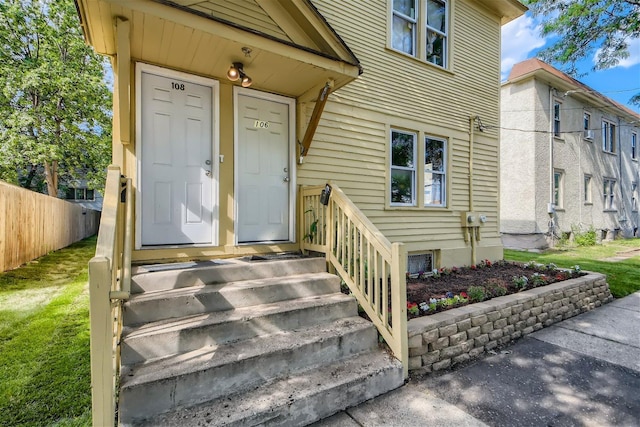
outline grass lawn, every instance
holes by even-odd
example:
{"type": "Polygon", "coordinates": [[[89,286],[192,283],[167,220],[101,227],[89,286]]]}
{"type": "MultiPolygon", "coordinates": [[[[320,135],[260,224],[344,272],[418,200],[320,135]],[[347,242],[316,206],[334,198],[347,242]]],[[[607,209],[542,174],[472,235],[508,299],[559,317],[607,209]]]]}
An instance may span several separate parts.
{"type": "Polygon", "coordinates": [[[560,267],[569,267],[578,264],[582,269],[606,274],[610,289],[615,298],[620,298],[640,290],[640,253],[632,257],[621,261],[607,261],[603,259],[614,257],[624,252],[640,249],[640,239],[619,240],[589,247],[582,247],[566,249],[549,250],[542,253],[508,250],[503,251],[506,260],[525,262],[532,260],[545,264],[554,263],[560,267]]]}
{"type": "Polygon", "coordinates": [[[73,244],[67,248],[51,253],[14,270],[0,274],[0,426],[85,426],[91,424],[90,357],[89,346],[89,304],[87,264],[95,252],[96,237],[73,244]]]}

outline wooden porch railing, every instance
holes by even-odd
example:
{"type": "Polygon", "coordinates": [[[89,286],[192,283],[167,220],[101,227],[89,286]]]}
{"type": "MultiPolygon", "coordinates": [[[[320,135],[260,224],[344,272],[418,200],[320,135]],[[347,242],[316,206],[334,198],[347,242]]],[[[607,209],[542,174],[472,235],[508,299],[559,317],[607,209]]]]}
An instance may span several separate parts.
{"type": "Polygon", "coordinates": [[[122,177],[118,166],[108,167],[102,214],[95,256],[89,262],[90,308],[90,334],[92,405],[93,426],[113,426],[116,422],[116,389],[119,375],[120,359],[120,340],[122,328],[122,301],[128,299],[130,292],[131,266],[132,198],[131,179],[122,177]]]}
{"type": "Polygon", "coordinates": [[[402,243],[391,243],[351,201],[338,186],[332,185],[331,197],[327,206],[321,205],[320,198],[324,186],[302,187],[300,197],[302,216],[302,249],[325,253],[328,262],[346,284],[395,355],[402,363],[406,378],[408,371],[408,344],[406,294],[406,272],[407,254],[402,243]]]}

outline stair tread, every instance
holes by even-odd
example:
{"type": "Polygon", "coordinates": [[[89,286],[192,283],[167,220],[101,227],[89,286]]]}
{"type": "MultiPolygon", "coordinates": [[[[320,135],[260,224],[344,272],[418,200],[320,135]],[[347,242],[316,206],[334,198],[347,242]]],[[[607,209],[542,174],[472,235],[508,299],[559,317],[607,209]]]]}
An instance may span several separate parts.
{"type": "Polygon", "coordinates": [[[326,272],[309,273],[287,276],[258,279],[252,279],[210,284],[203,284],[180,288],[151,291],[132,295],[125,305],[131,305],[139,302],[143,302],[161,299],[166,299],[190,295],[196,293],[213,293],[245,289],[250,289],[265,286],[272,286],[276,284],[287,284],[315,278],[336,277],[336,276],[326,272]]]}
{"type": "Polygon", "coordinates": [[[256,358],[265,353],[274,352],[292,349],[337,336],[344,336],[350,333],[373,328],[373,324],[360,317],[356,316],[341,319],[315,326],[286,331],[221,345],[204,347],[197,350],[150,361],[131,366],[123,366],[121,373],[121,388],[123,389],[209,369],[237,361],[256,358]]]}
{"type": "Polygon", "coordinates": [[[299,298],[289,301],[285,304],[278,302],[257,306],[241,307],[230,310],[206,313],[178,318],[165,319],[134,326],[127,326],[123,328],[123,340],[125,341],[130,338],[137,338],[145,336],[151,336],[155,334],[175,332],[197,327],[203,327],[244,320],[281,313],[296,311],[312,307],[330,305],[350,300],[354,298],[341,292],[327,295],[299,298]]]}
{"type": "MultiPolygon", "coordinates": [[[[384,372],[396,371],[395,382],[388,383],[387,392],[402,385],[402,364],[383,350],[377,349],[371,352],[360,354],[326,366],[319,369],[311,369],[268,382],[256,388],[237,394],[227,396],[193,406],[180,408],[136,424],[142,426],[189,426],[202,425],[203,420],[207,425],[226,425],[235,423],[242,424],[245,417],[252,417],[261,412],[267,413],[261,419],[253,420],[261,425],[269,422],[269,417],[273,417],[276,423],[282,423],[282,414],[272,411],[279,406],[291,405],[294,401],[325,394],[328,390],[347,384],[361,381],[365,378],[384,372]]],[[[334,411],[344,410],[348,403],[342,400],[334,411]]]]}

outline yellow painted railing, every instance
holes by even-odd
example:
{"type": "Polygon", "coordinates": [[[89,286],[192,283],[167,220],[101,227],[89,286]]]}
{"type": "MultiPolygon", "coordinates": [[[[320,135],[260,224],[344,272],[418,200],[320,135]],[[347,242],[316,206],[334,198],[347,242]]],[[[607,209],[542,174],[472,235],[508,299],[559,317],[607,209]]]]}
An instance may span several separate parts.
{"type": "Polygon", "coordinates": [[[328,262],[348,287],[395,355],[402,362],[406,378],[408,367],[406,284],[406,272],[407,254],[402,243],[391,243],[336,185],[332,185],[332,190],[327,207],[321,203],[321,193],[325,186],[302,187],[300,200],[302,213],[301,229],[302,241],[302,250],[325,253],[328,262]]]}
{"type": "Polygon", "coordinates": [[[130,294],[131,246],[131,230],[133,211],[131,180],[121,176],[119,167],[109,165],[103,203],[102,215],[95,256],[89,263],[90,309],[90,334],[92,405],[93,426],[113,426],[116,422],[116,393],[120,362],[120,353],[119,349],[122,326],[122,301],[128,299],[130,294]]]}

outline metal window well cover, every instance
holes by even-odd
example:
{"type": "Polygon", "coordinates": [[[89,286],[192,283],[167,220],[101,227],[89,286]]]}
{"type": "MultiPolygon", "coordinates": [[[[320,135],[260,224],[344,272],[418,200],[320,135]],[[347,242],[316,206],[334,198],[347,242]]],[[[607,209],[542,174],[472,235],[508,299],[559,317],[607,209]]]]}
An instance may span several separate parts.
{"type": "Polygon", "coordinates": [[[433,269],[433,253],[423,253],[421,254],[413,254],[408,256],[408,263],[407,268],[410,275],[416,275],[422,272],[431,272],[433,269]]]}

